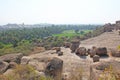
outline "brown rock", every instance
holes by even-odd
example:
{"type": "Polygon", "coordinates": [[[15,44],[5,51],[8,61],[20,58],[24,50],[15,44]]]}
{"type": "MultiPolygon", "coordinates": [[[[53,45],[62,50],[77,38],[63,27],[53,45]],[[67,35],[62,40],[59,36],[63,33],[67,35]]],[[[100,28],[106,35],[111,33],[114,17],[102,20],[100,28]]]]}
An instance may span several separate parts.
{"type": "Polygon", "coordinates": [[[97,48],[96,50],[96,54],[100,56],[108,56],[107,52],[107,48],[105,47],[100,47],[102,48],[97,48]]]}
{"type": "Polygon", "coordinates": [[[45,72],[46,76],[50,76],[54,78],[54,80],[61,80],[62,78],[62,73],[63,65],[63,61],[61,59],[57,58],[53,58],[48,64],[45,70],[45,72]]]}
{"type": "Polygon", "coordinates": [[[0,55],[0,60],[10,63],[8,62],[15,62],[19,64],[21,60],[21,59],[23,56],[23,54],[22,53],[18,53],[16,54],[9,54],[1,56],[0,55]]]}
{"type": "Polygon", "coordinates": [[[95,55],[96,55],[96,49],[90,49],[89,53],[91,58],[92,57],[95,55]]]}
{"type": "Polygon", "coordinates": [[[82,56],[86,56],[86,52],[87,52],[85,47],[81,47],[77,48],[75,52],[76,54],[77,55],[82,56]]]}
{"type": "Polygon", "coordinates": [[[98,55],[94,55],[93,58],[93,62],[99,62],[100,57],[98,55]]]}
{"type": "Polygon", "coordinates": [[[7,69],[9,65],[7,62],[1,61],[0,62],[0,74],[5,72],[7,69]]]}
{"type": "Polygon", "coordinates": [[[71,42],[72,44],[70,48],[72,51],[70,52],[75,52],[75,50],[79,47],[80,43],[80,41],[78,40],[74,40],[71,42]]]}

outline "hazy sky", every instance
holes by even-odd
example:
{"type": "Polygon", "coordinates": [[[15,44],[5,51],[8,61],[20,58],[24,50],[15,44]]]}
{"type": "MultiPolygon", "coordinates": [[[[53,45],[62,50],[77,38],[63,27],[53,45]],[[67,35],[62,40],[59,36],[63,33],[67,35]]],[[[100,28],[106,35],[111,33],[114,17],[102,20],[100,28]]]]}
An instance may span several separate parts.
{"type": "Polygon", "coordinates": [[[0,24],[15,23],[22,23],[24,22],[26,24],[47,23],[64,24],[99,24],[109,22],[115,22],[116,20],[120,20],[120,0],[0,0],[0,24]]]}

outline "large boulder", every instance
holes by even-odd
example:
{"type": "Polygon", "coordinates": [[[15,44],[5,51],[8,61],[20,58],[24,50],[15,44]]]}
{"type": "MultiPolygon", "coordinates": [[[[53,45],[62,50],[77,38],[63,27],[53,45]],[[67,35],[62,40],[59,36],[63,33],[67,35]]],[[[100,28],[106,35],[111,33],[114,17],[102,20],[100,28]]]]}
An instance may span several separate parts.
{"type": "Polygon", "coordinates": [[[45,72],[46,76],[50,76],[54,78],[54,80],[61,80],[62,78],[62,73],[63,65],[63,61],[61,59],[57,58],[53,58],[48,64],[46,67],[45,72]]]}
{"type": "Polygon", "coordinates": [[[80,41],[78,40],[74,40],[70,43],[72,43],[70,48],[72,53],[76,51],[75,50],[79,47],[80,43],[80,41]]]}
{"type": "Polygon", "coordinates": [[[70,42],[65,42],[64,45],[65,48],[70,48],[71,44],[70,42]]]}
{"type": "Polygon", "coordinates": [[[16,54],[9,54],[1,56],[0,55],[0,60],[10,63],[8,62],[15,62],[19,64],[21,60],[21,59],[23,56],[23,54],[22,53],[18,53],[16,54]]]}
{"type": "Polygon", "coordinates": [[[105,79],[106,77],[107,79],[108,80],[112,80],[110,78],[112,77],[110,76],[117,78],[114,80],[120,80],[120,69],[119,71],[120,66],[120,62],[118,61],[112,60],[108,60],[110,61],[105,61],[103,62],[104,61],[100,62],[93,63],[90,67],[90,80],[98,80],[102,78],[103,80],[107,80],[105,79]]]}
{"type": "Polygon", "coordinates": [[[100,56],[108,56],[107,52],[107,48],[105,47],[101,47],[96,49],[96,54],[100,56]]]}
{"type": "Polygon", "coordinates": [[[88,50],[90,51],[86,51],[90,54],[90,57],[93,57],[95,55],[104,56],[108,56],[107,52],[107,48],[105,47],[100,47],[98,48],[94,47],[91,49],[88,50]]]}
{"type": "Polygon", "coordinates": [[[77,48],[75,52],[77,54],[75,55],[82,56],[86,56],[87,51],[85,47],[80,47],[78,48],[77,48]]]}
{"type": "Polygon", "coordinates": [[[1,61],[0,62],[0,74],[5,72],[7,69],[9,65],[7,62],[1,61]]]}

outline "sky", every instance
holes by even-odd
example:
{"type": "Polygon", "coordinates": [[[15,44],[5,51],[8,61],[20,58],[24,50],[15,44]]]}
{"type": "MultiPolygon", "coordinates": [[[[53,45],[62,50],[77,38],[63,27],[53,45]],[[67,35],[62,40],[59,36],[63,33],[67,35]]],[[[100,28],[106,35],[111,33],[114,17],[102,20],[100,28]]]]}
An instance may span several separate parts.
{"type": "Polygon", "coordinates": [[[0,0],[0,23],[1,25],[9,23],[13,23],[22,24],[20,23],[31,24],[47,23],[58,24],[102,24],[110,22],[112,23],[116,21],[116,20],[120,20],[120,0],[0,0]]]}

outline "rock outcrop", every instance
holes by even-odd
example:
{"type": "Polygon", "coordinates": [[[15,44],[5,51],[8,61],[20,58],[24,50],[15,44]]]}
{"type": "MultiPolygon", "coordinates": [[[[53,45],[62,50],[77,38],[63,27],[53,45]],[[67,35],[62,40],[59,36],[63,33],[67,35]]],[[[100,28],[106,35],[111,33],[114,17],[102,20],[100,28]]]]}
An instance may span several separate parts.
{"type": "Polygon", "coordinates": [[[1,56],[0,55],[0,60],[2,61],[9,62],[7,63],[11,62],[15,62],[19,64],[21,60],[21,59],[23,56],[23,54],[22,53],[19,53],[15,54],[9,54],[1,56]]]}
{"type": "Polygon", "coordinates": [[[74,40],[71,42],[72,44],[70,48],[72,51],[71,50],[72,53],[76,51],[75,50],[79,47],[80,43],[80,41],[78,40],[74,40]]]}
{"type": "Polygon", "coordinates": [[[57,58],[53,58],[48,64],[45,70],[45,72],[46,76],[50,76],[54,78],[54,80],[61,80],[62,78],[62,73],[63,65],[63,61],[61,59],[57,58]]]}
{"type": "MultiPolygon", "coordinates": [[[[105,79],[105,77],[108,77],[108,75],[112,72],[114,72],[114,74],[112,74],[116,79],[117,80],[119,80],[120,79],[120,72],[119,68],[120,66],[120,62],[119,61],[111,60],[110,61],[106,61],[102,62],[93,63],[90,68],[90,80],[97,80],[101,78],[101,77],[105,79]],[[106,76],[104,76],[105,74],[106,76]],[[119,79],[117,79],[118,77],[119,79]],[[111,72],[110,72],[110,71],[111,71],[111,72]]],[[[109,80],[109,78],[107,79],[109,80]]]]}
{"type": "Polygon", "coordinates": [[[9,65],[7,62],[1,61],[0,62],[0,74],[4,73],[7,69],[9,65]]]}

